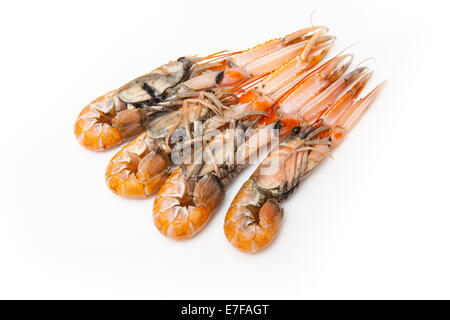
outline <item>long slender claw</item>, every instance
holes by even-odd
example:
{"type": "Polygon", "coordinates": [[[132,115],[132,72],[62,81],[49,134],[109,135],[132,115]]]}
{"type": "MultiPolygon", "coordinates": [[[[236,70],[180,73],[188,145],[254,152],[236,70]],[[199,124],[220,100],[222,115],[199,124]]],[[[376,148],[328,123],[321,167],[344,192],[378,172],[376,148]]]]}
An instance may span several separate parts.
{"type": "Polygon", "coordinates": [[[302,29],[294,32],[284,37],[284,41],[287,43],[289,43],[302,37],[309,33],[319,29],[326,29],[328,32],[328,28],[324,26],[313,26],[311,27],[302,29]]]}
{"type": "Polygon", "coordinates": [[[322,118],[323,123],[331,128],[337,126],[339,121],[347,111],[353,104],[362,90],[365,86],[370,78],[374,72],[365,72],[352,86],[350,89],[345,92],[331,108],[326,111],[322,118]]]}
{"type": "Polygon", "coordinates": [[[265,74],[273,70],[278,66],[281,66],[284,62],[289,60],[300,54],[300,60],[305,63],[309,60],[311,52],[315,50],[316,47],[322,48],[328,46],[334,42],[334,37],[324,36],[324,28],[313,35],[311,38],[292,45],[287,46],[275,52],[266,55],[256,60],[245,67],[246,71],[253,76],[257,76],[265,74]]]}
{"type": "Polygon", "coordinates": [[[351,106],[346,112],[339,120],[338,126],[344,129],[348,133],[357,123],[364,113],[386,85],[387,83],[387,79],[381,83],[368,94],[364,97],[360,99],[351,106]]]}
{"type": "Polygon", "coordinates": [[[328,31],[328,28],[324,27],[322,28],[321,28],[313,35],[304,48],[300,56],[303,61],[306,61],[308,58],[309,54],[316,42],[319,37],[328,31]]]}
{"type": "Polygon", "coordinates": [[[242,52],[231,59],[234,64],[241,66],[245,66],[258,59],[279,50],[287,45],[305,40],[304,36],[322,27],[320,26],[315,26],[302,29],[294,32],[288,35],[283,38],[274,39],[261,44],[242,52]]]}
{"type": "Polygon", "coordinates": [[[317,49],[316,48],[312,51],[309,51],[309,55],[307,59],[302,58],[303,52],[292,59],[270,75],[261,84],[261,89],[264,94],[270,94],[277,101],[281,96],[289,90],[303,78],[306,76],[305,72],[314,66],[325,56],[332,46],[334,42],[334,37],[326,37],[326,40],[319,45],[317,49]]]}
{"type": "MultiPolygon", "coordinates": [[[[198,90],[202,90],[216,86],[232,86],[242,82],[252,77],[256,77],[263,76],[278,68],[288,61],[301,53],[301,60],[312,65],[318,62],[329,49],[334,41],[334,37],[326,36],[327,28],[320,26],[303,29],[291,34],[284,38],[275,39],[242,52],[230,54],[220,61],[215,61],[213,66],[202,66],[205,68],[201,74],[184,82],[185,86],[191,89],[198,90]],[[316,61],[309,61],[311,53],[321,49],[323,54],[319,54],[320,58],[314,56],[316,61]]],[[[217,54],[218,58],[224,56],[224,54],[217,54]]]]}
{"type": "Polygon", "coordinates": [[[343,55],[334,58],[314,70],[307,75],[306,78],[299,83],[287,94],[279,101],[279,111],[286,116],[296,117],[299,112],[307,103],[313,99],[335,81],[347,70],[351,63],[353,55],[343,55]]]}
{"type": "Polygon", "coordinates": [[[320,94],[315,97],[302,108],[298,111],[308,123],[324,110],[333,105],[348,84],[353,82],[361,77],[369,69],[366,67],[363,67],[356,69],[341,77],[320,94]]]}
{"type": "Polygon", "coordinates": [[[304,48],[308,41],[302,41],[302,42],[286,47],[280,50],[264,56],[246,66],[246,71],[250,74],[255,77],[263,75],[275,69],[296,56],[300,52],[302,52],[304,48]]]}

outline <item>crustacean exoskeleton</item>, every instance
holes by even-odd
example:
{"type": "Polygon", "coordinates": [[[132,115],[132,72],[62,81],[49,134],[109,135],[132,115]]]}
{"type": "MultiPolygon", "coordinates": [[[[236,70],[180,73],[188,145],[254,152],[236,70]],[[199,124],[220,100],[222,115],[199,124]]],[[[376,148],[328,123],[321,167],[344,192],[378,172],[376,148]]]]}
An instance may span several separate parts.
{"type": "MultiPolygon", "coordinates": [[[[173,150],[182,149],[188,144],[195,140],[191,128],[196,120],[203,122],[203,134],[219,128],[225,127],[232,121],[244,118],[248,116],[261,114],[271,108],[277,100],[305,75],[305,72],[318,63],[326,54],[333,44],[333,39],[329,37],[324,38],[321,31],[315,34],[302,44],[302,48],[295,57],[281,67],[264,77],[257,78],[231,90],[240,99],[236,102],[228,100],[229,95],[222,97],[220,92],[213,93],[202,91],[197,98],[184,99],[182,108],[154,121],[145,132],[122,148],[111,160],[107,168],[105,176],[108,187],[119,196],[130,198],[146,198],[151,196],[156,192],[167,177],[174,166],[182,163],[173,163],[173,150]]],[[[273,62],[267,55],[264,61],[269,64],[273,62]]]]}
{"type": "Polygon", "coordinates": [[[236,248],[245,252],[257,252],[269,245],[277,234],[280,226],[282,215],[280,201],[286,198],[298,186],[317,164],[337,146],[358,121],[382,88],[382,83],[365,97],[357,101],[358,95],[370,76],[370,73],[365,73],[332,107],[327,109],[319,119],[311,123],[307,121],[300,126],[294,128],[289,136],[282,140],[278,147],[267,156],[251,176],[244,184],[234,199],[225,217],[224,230],[227,240],[236,248]]]}
{"type": "Polygon", "coordinates": [[[202,90],[221,87],[226,88],[251,78],[265,75],[302,51],[312,37],[317,37],[315,43],[328,42],[331,37],[323,35],[326,30],[322,27],[317,26],[300,30],[284,37],[270,41],[242,52],[221,52],[200,58],[195,56],[183,57],[168,63],[146,74],[131,81],[120,88],[109,92],[93,101],[82,110],[75,123],[74,132],[80,144],[89,149],[98,151],[112,148],[144,131],[152,119],[152,115],[161,111],[172,111],[182,105],[183,99],[198,97],[202,90]]]}
{"type": "MultiPolygon", "coordinates": [[[[248,159],[263,146],[269,144],[271,139],[257,139],[259,131],[254,134],[246,135],[241,143],[236,143],[236,136],[223,129],[221,134],[215,135],[211,141],[205,144],[204,150],[207,161],[200,164],[184,164],[178,169],[173,172],[162,186],[155,198],[153,209],[154,224],[162,234],[174,239],[182,239],[191,237],[201,230],[223,198],[226,186],[239,171],[248,164],[248,159]],[[232,152],[228,152],[230,144],[232,152]],[[238,163],[235,159],[242,159],[238,163]]],[[[278,111],[274,114],[283,115],[275,121],[263,121],[256,127],[279,129],[281,135],[294,125],[299,124],[301,116],[300,111],[314,103],[314,113],[319,113],[338,96],[336,92],[342,90],[342,83],[364,76],[365,69],[356,71],[340,80],[341,85],[332,86],[345,72],[350,65],[352,56],[348,55],[342,55],[331,60],[302,77],[286,92],[278,96],[279,100],[275,107],[278,111]],[[297,104],[297,108],[292,108],[293,103],[297,104]]],[[[245,129],[253,128],[254,124],[246,118],[231,123],[227,128],[240,126],[245,129]]],[[[270,118],[274,118],[273,113],[270,118]]]]}

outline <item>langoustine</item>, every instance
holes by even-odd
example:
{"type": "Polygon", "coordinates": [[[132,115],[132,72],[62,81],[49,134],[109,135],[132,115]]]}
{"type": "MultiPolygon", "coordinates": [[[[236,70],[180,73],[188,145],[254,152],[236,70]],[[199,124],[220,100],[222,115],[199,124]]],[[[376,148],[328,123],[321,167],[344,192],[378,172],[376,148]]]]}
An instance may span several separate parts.
{"type": "Polygon", "coordinates": [[[290,135],[281,141],[280,145],[268,155],[244,184],[234,199],[225,217],[224,230],[227,239],[235,248],[248,253],[258,252],[270,244],[279,230],[283,213],[280,202],[293,192],[309,173],[335,148],[341,143],[343,139],[358,121],[381,90],[383,83],[378,86],[364,98],[355,101],[370,76],[368,73],[363,77],[335,103],[332,107],[327,109],[316,121],[304,121],[301,126],[295,127],[290,135]]]}
{"type": "MultiPolygon", "coordinates": [[[[276,100],[304,75],[306,71],[316,65],[326,54],[333,44],[333,38],[322,34],[325,30],[321,29],[301,43],[300,49],[296,56],[268,75],[247,82],[233,89],[235,95],[240,97],[237,102],[230,102],[229,96],[222,96],[220,91],[214,93],[202,91],[196,99],[191,98],[183,101],[183,107],[163,117],[151,124],[146,131],[124,147],[111,159],[106,171],[105,178],[108,186],[114,193],[127,198],[147,198],[154,195],[174,167],[182,162],[173,161],[173,150],[183,149],[186,143],[194,140],[191,129],[195,121],[202,121],[205,132],[227,126],[231,121],[264,112],[272,107],[276,100]]],[[[273,58],[279,59],[280,50],[272,57],[267,55],[263,61],[270,66],[265,68],[258,59],[259,68],[267,70],[279,65],[278,61],[274,64],[273,58]]]]}
{"type": "Polygon", "coordinates": [[[324,26],[303,29],[278,39],[272,40],[260,45],[242,52],[221,52],[200,58],[195,56],[183,57],[168,63],[146,74],[131,81],[123,86],[95,99],[81,111],[74,125],[74,132],[79,143],[86,148],[97,151],[106,150],[114,147],[144,131],[151,121],[154,114],[163,111],[172,111],[181,105],[184,99],[198,96],[201,90],[232,86],[247,79],[264,75],[298,54],[316,30],[324,30],[324,26]]]}
{"type": "MultiPolygon", "coordinates": [[[[162,186],[155,198],[153,209],[154,224],[162,234],[174,239],[183,239],[191,237],[197,233],[205,226],[211,215],[220,203],[224,195],[226,187],[235,175],[248,164],[247,160],[264,145],[270,143],[271,139],[258,139],[259,131],[246,137],[243,143],[235,143],[235,136],[223,131],[205,146],[206,158],[210,160],[200,164],[183,165],[178,169],[174,171],[162,186]],[[231,155],[227,150],[229,145],[233,145],[231,155]],[[244,159],[237,163],[235,159],[244,159]]],[[[298,113],[304,108],[308,108],[310,114],[318,114],[337,98],[338,93],[342,92],[342,88],[346,82],[364,76],[366,69],[359,69],[342,78],[341,77],[350,65],[352,56],[343,54],[329,61],[306,76],[300,79],[298,83],[282,95],[276,106],[276,114],[281,116],[276,121],[272,121],[275,116],[271,115],[270,119],[260,123],[260,127],[279,130],[280,135],[284,135],[294,126],[300,122],[298,113]],[[294,103],[298,104],[295,109],[290,109],[294,103]],[[332,85],[338,80],[337,85],[332,85]]],[[[239,125],[245,128],[248,124],[248,118],[231,124],[233,127],[239,125]]]]}

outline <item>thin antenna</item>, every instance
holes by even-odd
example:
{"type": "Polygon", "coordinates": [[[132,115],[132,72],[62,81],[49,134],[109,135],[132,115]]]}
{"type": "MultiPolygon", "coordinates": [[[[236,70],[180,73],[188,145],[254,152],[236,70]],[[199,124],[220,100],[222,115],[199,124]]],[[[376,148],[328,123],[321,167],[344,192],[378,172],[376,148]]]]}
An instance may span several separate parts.
{"type": "Polygon", "coordinates": [[[316,9],[314,9],[310,15],[309,19],[310,17],[310,20],[311,26],[314,27],[313,18],[313,16],[316,11],[316,9]]]}
{"type": "Polygon", "coordinates": [[[376,58],[372,57],[368,57],[370,58],[367,58],[358,63],[356,67],[354,68],[356,69],[362,64],[366,62],[371,60],[375,60],[376,62],[376,58]]]}

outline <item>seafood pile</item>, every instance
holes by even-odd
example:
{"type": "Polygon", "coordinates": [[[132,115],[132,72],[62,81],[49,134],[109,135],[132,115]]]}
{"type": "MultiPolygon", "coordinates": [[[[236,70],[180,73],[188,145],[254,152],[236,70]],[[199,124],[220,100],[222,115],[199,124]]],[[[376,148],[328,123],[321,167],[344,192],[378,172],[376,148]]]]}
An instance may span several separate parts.
{"type": "Polygon", "coordinates": [[[281,201],[285,200],[315,167],[335,149],[358,121],[381,90],[384,82],[360,99],[359,96],[373,73],[366,67],[351,68],[353,55],[342,53],[328,60],[323,61],[334,44],[335,37],[328,35],[328,27],[313,26],[261,44],[247,50],[231,52],[223,51],[205,56],[186,56],[170,62],[94,100],[81,111],[75,123],[74,131],[80,145],[95,151],[107,150],[127,142],[108,164],[105,176],[107,187],[118,196],[131,199],[146,199],[154,196],[153,215],[155,227],[164,235],[173,239],[187,239],[201,231],[223,199],[228,185],[247,165],[258,162],[258,156],[266,150],[270,151],[238,192],[227,211],[224,226],[225,236],[233,247],[245,252],[257,252],[269,245],[278,232],[282,217],[281,201]]]}

